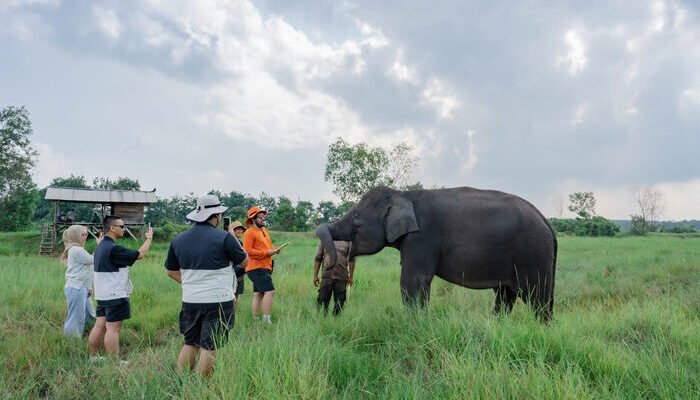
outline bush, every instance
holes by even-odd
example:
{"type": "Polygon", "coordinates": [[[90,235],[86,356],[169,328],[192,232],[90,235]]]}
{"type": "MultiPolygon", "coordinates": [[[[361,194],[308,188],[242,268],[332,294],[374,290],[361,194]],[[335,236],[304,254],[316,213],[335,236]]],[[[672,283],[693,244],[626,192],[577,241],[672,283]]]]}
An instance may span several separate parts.
{"type": "Polygon", "coordinates": [[[159,227],[155,227],[153,236],[154,240],[163,241],[169,241],[173,239],[176,235],[188,229],[191,226],[184,224],[177,224],[172,222],[168,220],[163,220],[159,227]]]}
{"type": "Polygon", "coordinates": [[[602,217],[597,216],[589,219],[576,218],[578,219],[564,219],[554,218],[550,219],[550,223],[557,233],[564,233],[573,234],[577,236],[614,236],[621,230],[618,226],[602,217]]]}
{"type": "Polygon", "coordinates": [[[590,219],[577,219],[576,224],[576,236],[614,236],[620,232],[620,228],[615,224],[600,216],[597,216],[590,219]]]}
{"type": "Polygon", "coordinates": [[[642,236],[646,235],[650,230],[651,232],[650,226],[644,218],[638,215],[631,215],[631,221],[630,234],[635,235],[642,236]]]}
{"type": "Polygon", "coordinates": [[[660,232],[672,233],[694,233],[699,232],[692,226],[686,226],[680,225],[682,226],[676,226],[670,227],[662,226],[660,230],[660,232]]]}
{"type": "Polygon", "coordinates": [[[576,226],[576,220],[572,219],[551,218],[549,221],[552,226],[557,233],[567,233],[574,234],[576,226]]]}

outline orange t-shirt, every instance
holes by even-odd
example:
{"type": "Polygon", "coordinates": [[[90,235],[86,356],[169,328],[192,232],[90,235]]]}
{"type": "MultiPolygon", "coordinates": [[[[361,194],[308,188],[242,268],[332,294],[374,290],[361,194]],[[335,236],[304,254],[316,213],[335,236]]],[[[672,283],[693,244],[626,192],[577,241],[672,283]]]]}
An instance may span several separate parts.
{"type": "Polygon", "coordinates": [[[249,262],[246,268],[246,272],[256,269],[264,268],[272,271],[272,256],[267,255],[267,251],[274,248],[269,234],[265,228],[260,228],[252,226],[245,231],[243,239],[243,247],[249,258],[249,262]]]}

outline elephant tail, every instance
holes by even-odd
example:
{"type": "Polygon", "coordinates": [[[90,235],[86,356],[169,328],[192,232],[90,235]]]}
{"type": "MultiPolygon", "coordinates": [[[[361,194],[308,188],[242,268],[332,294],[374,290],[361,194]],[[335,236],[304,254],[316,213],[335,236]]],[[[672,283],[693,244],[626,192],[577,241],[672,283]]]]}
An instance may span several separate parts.
{"type": "Polygon", "coordinates": [[[552,237],[553,253],[551,269],[551,283],[549,288],[547,308],[545,311],[545,320],[550,320],[553,314],[554,300],[555,281],[556,269],[558,250],[558,242],[556,232],[549,221],[540,211],[535,208],[535,209],[543,220],[549,229],[551,233],[552,237]]]}
{"type": "Polygon", "coordinates": [[[552,274],[551,291],[549,297],[549,302],[548,306],[550,318],[553,314],[554,298],[554,294],[556,269],[558,249],[558,242],[557,238],[556,233],[547,220],[549,226],[552,233],[553,243],[553,251],[552,270],[552,274]]]}

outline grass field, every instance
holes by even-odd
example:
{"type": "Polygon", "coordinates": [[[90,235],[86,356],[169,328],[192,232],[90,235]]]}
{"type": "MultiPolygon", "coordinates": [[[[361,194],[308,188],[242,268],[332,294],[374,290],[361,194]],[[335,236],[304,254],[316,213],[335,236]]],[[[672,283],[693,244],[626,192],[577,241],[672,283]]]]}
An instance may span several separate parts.
{"type": "MultiPolygon", "coordinates": [[[[311,273],[317,241],[311,234],[272,233],[276,243],[292,242],[277,259],[274,277],[277,293],[271,327],[252,321],[250,314],[250,281],[242,298],[229,344],[220,352],[215,373],[210,380],[178,375],[173,368],[182,340],[176,328],[181,288],[167,277],[163,267],[167,243],[156,243],[145,260],[138,262],[131,272],[135,289],[132,298],[132,318],[123,324],[122,353],[132,362],[124,368],[109,362],[95,365],[87,362],[86,339],[67,339],[60,334],[65,310],[63,267],[56,259],[37,256],[38,233],[0,234],[0,398],[195,398],[315,399],[320,398],[426,399],[430,398],[553,399],[687,399],[700,398],[700,239],[668,236],[630,237],[600,239],[560,237],[554,319],[549,326],[540,325],[520,300],[509,317],[492,316],[493,292],[462,289],[436,279],[428,311],[407,310],[400,304],[398,252],[389,248],[374,256],[358,258],[355,281],[344,314],[336,318],[317,315],[311,273]]],[[[139,244],[124,242],[133,249],[139,244]]]]}

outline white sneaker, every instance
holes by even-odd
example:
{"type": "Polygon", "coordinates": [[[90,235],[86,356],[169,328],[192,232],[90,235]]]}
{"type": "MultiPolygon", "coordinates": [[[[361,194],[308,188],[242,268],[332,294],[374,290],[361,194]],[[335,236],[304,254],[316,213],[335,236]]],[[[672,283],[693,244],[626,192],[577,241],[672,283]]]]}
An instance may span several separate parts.
{"type": "Polygon", "coordinates": [[[97,362],[101,362],[107,359],[103,356],[90,356],[89,359],[90,362],[93,363],[97,362]]]}
{"type": "Polygon", "coordinates": [[[130,365],[130,362],[127,360],[119,360],[119,365],[122,366],[126,366],[130,365]]]}

